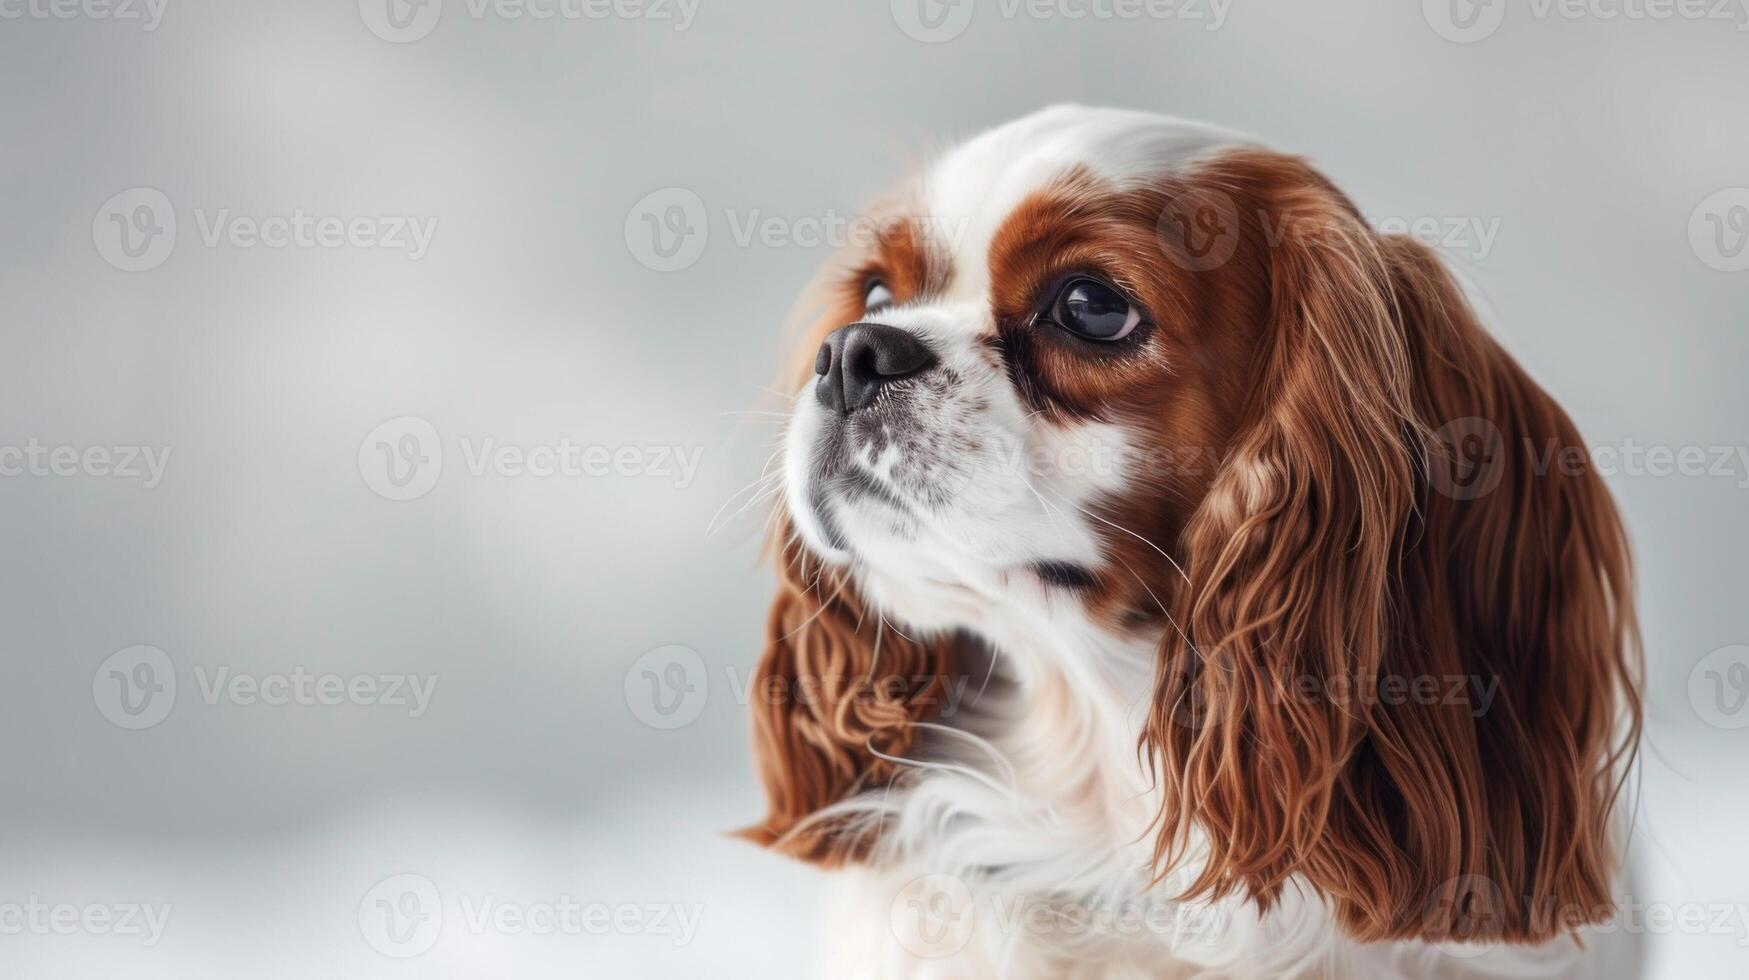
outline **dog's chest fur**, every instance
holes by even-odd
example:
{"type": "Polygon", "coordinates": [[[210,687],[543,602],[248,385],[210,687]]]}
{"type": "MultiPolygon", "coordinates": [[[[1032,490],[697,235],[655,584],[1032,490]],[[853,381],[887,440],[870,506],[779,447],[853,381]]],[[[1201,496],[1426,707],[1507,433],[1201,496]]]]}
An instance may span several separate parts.
{"type": "Polygon", "coordinates": [[[866,569],[863,584],[883,606],[913,622],[965,634],[963,672],[895,784],[863,794],[834,808],[879,825],[879,842],[869,866],[836,872],[829,888],[827,953],[831,976],[1057,978],[1343,976],[1366,977],[1489,976],[1534,967],[1544,976],[1584,975],[1586,956],[1569,943],[1543,949],[1504,947],[1482,956],[1447,957],[1433,945],[1402,942],[1362,945],[1342,938],[1320,901],[1291,886],[1265,915],[1241,896],[1185,903],[1176,898],[1200,870],[1195,840],[1181,864],[1157,881],[1152,861],[1160,798],[1138,746],[1144,718],[1151,705],[1159,637],[1118,637],[1085,618],[1078,604],[1028,583],[959,578],[945,565],[888,577],[866,569]],[[913,903],[919,888],[970,900],[939,926],[966,930],[919,957],[913,903]]]}

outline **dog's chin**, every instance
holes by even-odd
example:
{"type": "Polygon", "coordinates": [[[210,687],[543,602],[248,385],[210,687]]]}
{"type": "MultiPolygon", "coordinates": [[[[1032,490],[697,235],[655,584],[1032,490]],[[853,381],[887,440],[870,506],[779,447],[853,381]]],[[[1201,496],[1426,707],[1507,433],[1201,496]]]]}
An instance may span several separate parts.
{"type": "Polygon", "coordinates": [[[1048,509],[1039,493],[1004,467],[1024,458],[1021,434],[980,416],[968,406],[945,409],[931,402],[927,386],[902,384],[884,393],[875,403],[846,416],[827,410],[806,394],[797,402],[785,445],[786,505],[794,532],[813,558],[830,567],[856,567],[862,576],[993,590],[1016,574],[1056,590],[1084,590],[1097,556],[1071,516],[1048,509]]]}
{"type": "Polygon", "coordinates": [[[838,567],[871,563],[884,564],[917,548],[919,535],[915,505],[908,503],[873,475],[853,464],[836,468],[816,468],[791,493],[786,503],[792,523],[804,546],[825,564],[838,567]]]}
{"type": "Polygon", "coordinates": [[[837,511],[841,505],[832,491],[832,485],[845,464],[831,455],[834,451],[830,446],[822,445],[823,439],[809,439],[786,447],[784,507],[792,532],[814,560],[832,566],[848,566],[856,558],[837,511]]]}

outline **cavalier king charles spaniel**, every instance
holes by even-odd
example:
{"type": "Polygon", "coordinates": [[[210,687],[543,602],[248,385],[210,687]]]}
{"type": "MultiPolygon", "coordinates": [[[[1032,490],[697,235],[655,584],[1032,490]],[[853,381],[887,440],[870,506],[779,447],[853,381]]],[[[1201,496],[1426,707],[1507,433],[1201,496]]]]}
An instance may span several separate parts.
{"type": "Polygon", "coordinates": [[[1422,243],[1374,231],[1349,199],[1307,163],[1221,130],[1147,113],[1057,106],[989,131],[946,153],[881,207],[821,284],[787,407],[777,548],[780,581],[755,689],[754,738],[769,813],[743,836],[831,871],[823,945],[831,977],[1594,976],[1622,873],[1624,786],[1639,732],[1638,652],[1628,543],[1604,483],[1586,466],[1548,465],[1583,444],[1567,415],[1486,332],[1452,276],[1422,243]]]}

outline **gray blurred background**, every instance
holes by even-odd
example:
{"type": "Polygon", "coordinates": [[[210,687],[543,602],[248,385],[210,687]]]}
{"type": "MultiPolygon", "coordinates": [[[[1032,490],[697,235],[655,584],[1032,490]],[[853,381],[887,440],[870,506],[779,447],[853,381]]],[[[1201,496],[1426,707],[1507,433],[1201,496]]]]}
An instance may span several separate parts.
{"type": "MultiPolygon", "coordinates": [[[[756,657],[769,577],[757,561],[764,502],[736,517],[777,433],[758,409],[785,356],[784,316],[846,219],[939,146],[1053,101],[1103,102],[1203,118],[1309,155],[1381,225],[1420,223],[1489,298],[1496,331],[1600,446],[1626,449],[1611,481],[1639,548],[1651,705],[1634,857],[1644,906],[1749,907],[1748,647],[1749,351],[1749,11],[1691,20],[1512,4],[1188,0],[1128,19],[1120,3],[655,1],[618,8],[392,0],[0,0],[0,732],[0,976],[798,976],[811,965],[814,875],[722,836],[760,812],[738,689],[756,657]],[[535,928],[568,901],[624,916],[621,925],[535,928]],[[536,476],[540,451],[569,444],[598,452],[589,468],[536,476]],[[1708,463],[1685,474],[1630,447],[1698,448],[1708,463]]],[[[1700,929],[1646,918],[1653,977],[1744,976],[1749,913],[1700,929]]]]}

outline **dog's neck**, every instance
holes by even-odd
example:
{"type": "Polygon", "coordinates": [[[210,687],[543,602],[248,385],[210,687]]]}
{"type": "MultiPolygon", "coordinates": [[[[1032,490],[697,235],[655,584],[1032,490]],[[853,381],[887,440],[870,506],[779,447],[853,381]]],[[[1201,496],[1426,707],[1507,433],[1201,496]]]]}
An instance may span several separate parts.
{"type": "MultiPolygon", "coordinates": [[[[1077,597],[1024,574],[975,573],[946,561],[926,567],[915,561],[900,569],[865,564],[858,569],[857,583],[894,630],[961,634],[963,696],[923,745],[924,763],[943,762],[967,768],[989,784],[979,791],[964,774],[914,773],[911,795],[930,798],[930,818],[951,816],[965,839],[984,834],[994,841],[1012,831],[1032,842],[1031,853],[979,859],[1020,876],[1030,861],[1038,866],[1037,886],[1054,890],[1101,864],[1094,888],[1105,892],[1118,880],[1146,884],[1151,851],[1147,831],[1160,806],[1137,745],[1152,697],[1159,637],[1116,635],[1088,617],[1077,597]]],[[[956,857],[984,851],[968,840],[909,839],[902,826],[892,842],[899,848],[926,845],[956,857]]]]}

